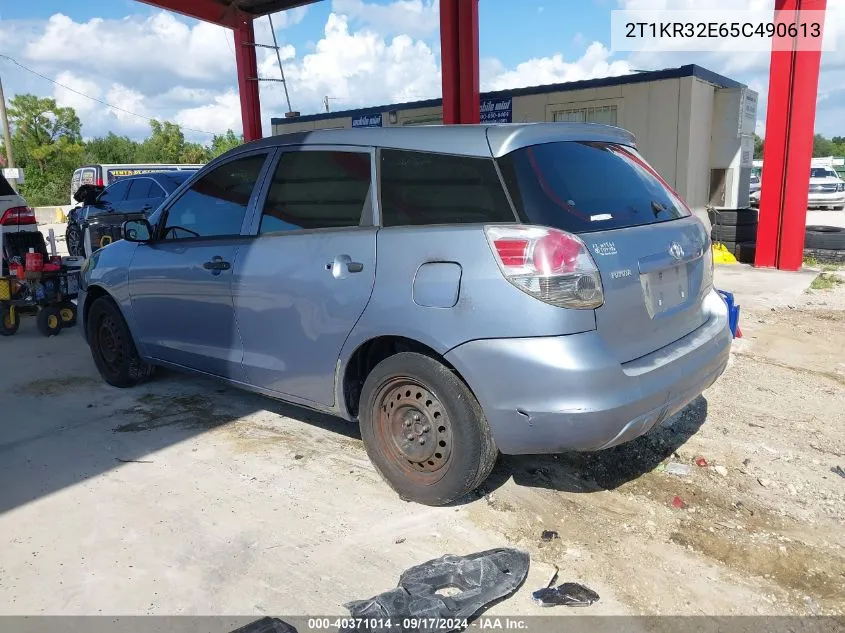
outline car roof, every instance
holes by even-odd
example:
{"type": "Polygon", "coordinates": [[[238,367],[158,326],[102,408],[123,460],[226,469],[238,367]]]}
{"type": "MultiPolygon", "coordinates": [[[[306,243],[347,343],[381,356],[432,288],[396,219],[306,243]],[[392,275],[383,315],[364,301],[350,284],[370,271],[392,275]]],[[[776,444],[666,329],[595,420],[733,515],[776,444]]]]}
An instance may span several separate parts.
{"type": "Polygon", "coordinates": [[[636,147],[635,137],[629,132],[614,126],[585,123],[520,123],[510,124],[400,126],[373,128],[352,128],[319,130],[272,136],[239,147],[222,156],[226,157],[257,149],[290,146],[312,146],[325,145],[373,147],[484,157],[499,157],[526,146],[559,141],[577,141],[610,142],[636,147]]]}

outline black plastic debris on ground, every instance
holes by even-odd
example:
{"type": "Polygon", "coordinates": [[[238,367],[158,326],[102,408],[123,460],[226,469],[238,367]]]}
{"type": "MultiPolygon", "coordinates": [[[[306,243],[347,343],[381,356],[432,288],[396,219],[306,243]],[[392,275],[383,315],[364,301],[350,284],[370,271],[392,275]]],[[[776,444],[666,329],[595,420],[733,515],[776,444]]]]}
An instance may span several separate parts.
{"type": "Polygon", "coordinates": [[[553,540],[560,538],[558,531],[548,530],[544,530],[541,534],[541,540],[544,542],[550,542],[553,540]]]}
{"type": "Polygon", "coordinates": [[[543,588],[532,593],[532,597],[536,603],[543,607],[562,606],[589,606],[600,599],[599,595],[594,591],[578,583],[564,583],[556,587],[543,588]]]}
{"type": "Polygon", "coordinates": [[[832,473],[836,474],[843,478],[845,478],[845,471],[841,466],[837,465],[837,466],[830,469],[832,473]]]}
{"type": "Polygon", "coordinates": [[[265,617],[237,629],[230,633],[298,633],[297,629],[291,625],[277,618],[265,617]]]}
{"type": "Polygon", "coordinates": [[[344,605],[354,618],[363,618],[366,624],[374,622],[390,625],[379,628],[364,626],[342,629],[347,633],[392,632],[441,633],[462,628],[462,620],[469,621],[497,602],[513,594],[522,585],[527,575],[530,562],[528,553],[508,548],[500,548],[465,556],[448,555],[410,568],[401,574],[397,588],[378,595],[370,599],[350,602],[344,605]],[[454,623],[454,628],[444,628],[444,624],[454,623]]]}

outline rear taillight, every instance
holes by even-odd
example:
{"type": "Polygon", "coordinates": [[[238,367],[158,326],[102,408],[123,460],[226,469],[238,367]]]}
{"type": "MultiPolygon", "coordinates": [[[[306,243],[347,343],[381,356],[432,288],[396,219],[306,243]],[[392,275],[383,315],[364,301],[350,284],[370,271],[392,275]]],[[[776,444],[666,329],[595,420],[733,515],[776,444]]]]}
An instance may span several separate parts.
{"type": "Polygon", "coordinates": [[[101,178],[97,178],[94,182],[93,184],[98,187],[102,187],[104,186],[103,179],[101,178]]]}
{"type": "Polygon", "coordinates": [[[577,236],[551,228],[516,225],[497,225],[485,227],[487,237],[500,268],[508,281],[525,292],[545,302],[559,307],[581,309],[594,309],[603,304],[603,291],[599,272],[586,246],[577,236]]]}
{"type": "Polygon", "coordinates": [[[6,210],[0,218],[0,225],[5,226],[36,225],[37,221],[34,210],[28,207],[13,207],[6,210]]]}

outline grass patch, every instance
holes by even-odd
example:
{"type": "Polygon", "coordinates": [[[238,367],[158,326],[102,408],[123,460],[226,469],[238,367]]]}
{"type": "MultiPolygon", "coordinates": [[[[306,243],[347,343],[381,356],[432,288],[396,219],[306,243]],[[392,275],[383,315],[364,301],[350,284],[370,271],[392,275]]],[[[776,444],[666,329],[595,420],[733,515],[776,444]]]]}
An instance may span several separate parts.
{"type": "Polygon", "coordinates": [[[813,281],[810,286],[811,289],[816,290],[825,290],[834,288],[845,283],[841,278],[835,275],[823,272],[818,275],[813,281]]]}
{"type": "Polygon", "coordinates": [[[819,266],[819,262],[817,258],[810,255],[808,255],[803,257],[803,265],[807,267],[813,268],[817,268],[819,266]]]}

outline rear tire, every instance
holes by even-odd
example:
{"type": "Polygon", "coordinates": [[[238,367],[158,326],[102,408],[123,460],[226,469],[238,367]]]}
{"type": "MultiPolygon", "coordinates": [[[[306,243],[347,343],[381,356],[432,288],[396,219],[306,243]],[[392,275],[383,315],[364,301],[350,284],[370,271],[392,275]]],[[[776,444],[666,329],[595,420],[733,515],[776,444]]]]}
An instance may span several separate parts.
{"type": "Polygon", "coordinates": [[[66,230],[65,238],[68,251],[71,256],[84,257],[85,255],[83,244],[83,233],[79,225],[75,223],[69,223],[66,230]]]}
{"type": "Polygon", "coordinates": [[[360,416],[361,434],[370,459],[382,477],[403,499],[433,506],[445,505],[474,490],[489,476],[498,455],[489,427],[480,405],[468,387],[449,369],[431,357],[416,353],[399,353],[380,362],[366,378],[361,395],[360,416]]]}
{"type": "Polygon", "coordinates": [[[100,297],[92,303],[87,320],[87,335],[93,359],[102,378],[110,385],[121,388],[131,387],[150,379],[154,373],[155,367],[144,362],[139,356],[129,329],[118,308],[109,297],[100,297]]]}

